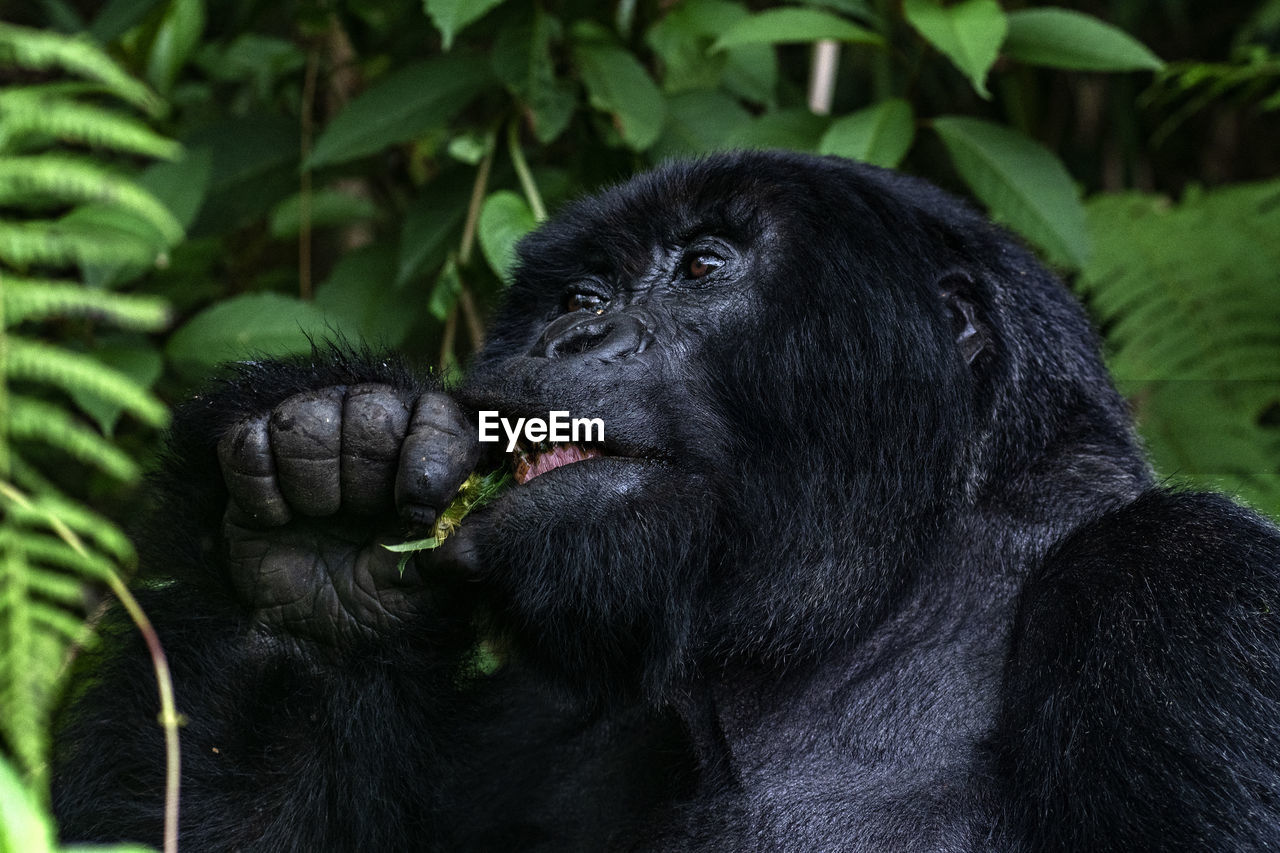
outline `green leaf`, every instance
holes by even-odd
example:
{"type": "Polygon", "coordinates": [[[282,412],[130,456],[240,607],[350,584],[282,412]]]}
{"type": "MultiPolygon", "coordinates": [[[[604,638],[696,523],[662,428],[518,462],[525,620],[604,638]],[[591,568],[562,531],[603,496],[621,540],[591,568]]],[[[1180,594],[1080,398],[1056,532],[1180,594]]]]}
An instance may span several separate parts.
{"type": "Polygon", "coordinates": [[[89,356],[17,337],[9,337],[7,375],[15,379],[43,383],[68,391],[80,391],[107,400],[113,400],[145,423],[154,426],[162,426],[168,423],[169,412],[155,396],[137,385],[132,378],[118,370],[108,367],[89,356]]]}
{"type": "MultiPolygon", "coordinates": [[[[69,216],[57,221],[0,222],[0,258],[12,267],[23,268],[36,265],[60,267],[76,264],[83,266],[146,265],[154,263],[159,251],[152,234],[144,238],[137,232],[135,219],[133,228],[110,224],[98,218],[72,220],[69,216]]],[[[80,208],[76,213],[85,213],[89,208],[80,208]]]]}
{"type": "Polygon", "coordinates": [[[81,103],[69,99],[65,94],[50,86],[30,86],[0,91],[0,148],[18,152],[25,148],[44,148],[49,137],[90,146],[158,158],[175,159],[180,155],[180,145],[158,134],[140,121],[97,104],[81,103]]]}
{"type": "Polygon", "coordinates": [[[127,211],[155,228],[165,242],[172,244],[180,240],[183,234],[182,226],[162,203],[132,180],[102,166],[92,159],[55,154],[0,158],[0,205],[15,205],[34,199],[45,199],[61,202],[95,202],[127,211]]]}
{"type": "Polygon", "coordinates": [[[366,341],[378,347],[394,348],[403,344],[411,327],[422,311],[422,303],[407,304],[406,295],[392,287],[397,263],[397,247],[391,242],[378,242],[350,252],[342,257],[327,280],[316,288],[315,303],[338,330],[350,339],[366,341]]]}
{"type": "Polygon", "coordinates": [[[243,117],[225,118],[200,127],[183,141],[190,151],[208,150],[211,161],[210,191],[224,189],[245,181],[255,181],[272,168],[289,162],[297,157],[297,123],[282,116],[265,112],[249,114],[243,117]]]}
{"type": "Polygon", "coordinates": [[[783,8],[763,11],[743,19],[729,29],[714,44],[711,50],[721,50],[735,45],[758,44],[803,43],[826,39],[852,43],[881,45],[885,42],[880,35],[866,28],[829,13],[814,9],[800,8],[783,8]]]}
{"type": "Polygon", "coordinates": [[[471,181],[455,173],[446,175],[423,188],[420,195],[411,202],[405,214],[401,231],[398,268],[394,280],[398,286],[433,269],[444,261],[447,246],[461,230],[471,190],[471,181]]]}
{"type": "Polygon", "coordinates": [[[901,99],[889,99],[836,120],[819,143],[818,149],[820,154],[833,154],[892,169],[899,165],[909,149],[914,138],[915,128],[914,114],[909,103],[901,99]]]}
{"type": "Polygon", "coordinates": [[[490,266],[506,284],[511,282],[516,261],[516,246],[520,239],[536,227],[536,219],[523,197],[511,191],[504,190],[488,195],[480,212],[478,226],[478,236],[483,253],[490,266]]]}
{"type": "Polygon", "coordinates": [[[210,176],[206,194],[191,230],[192,236],[223,234],[267,215],[272,205],[298,190],[298,124],[282,115],[255,112],[242,117],[218,120],[195,131],[185,142],[192,153],[207,150],[212,158],[210,176]]]}
{"type": "Polygon", "coordinates": [[[36,71],[62,69],[72,74],[100,82],[118,97],[153,114],[158,114],[163,108],[163,102],[143,84],[134,79],[110,57],[85,36],[70,38],[61,34],[0,23],[0,65],[15,65],[20,68],[36,71]]]}
{"type": "Polygon", "coordinates": [[[463,286],[455,257],[450,256],[443,265],[428,300],[428,310],[437,320],[444,322],[454,308],[463,286]]]}
{"type": "MultiPolygon", "coordinates": [[[[0,850],[28,853],[53,853],[55,849],[53,820],[50,815],[41,809],[35,795],[23,785],[20,776],[4,757],[0,757],[0,850]]],[[[16,653],[5,644],[11,657],[16,653]]],[[[8,567],[0,567],[1,575],[8,567]]]]}
{"type": "Polygon", "coordinates": [[[170,0],[169,7],[162,18],[152,43],[147,65],[147,78],[158,91],[168,94],[179,73],[199,41],[205,25],[205,12],[203,0],[170,0]]]}
{"type": "Polygon", "coordinates": [[[208,149],[187,151],[183,158],[174,162],[154,164],[138,177],[138,184],[151,193],[168,208],[178,223],[185,229],[193,224],[205,198],[212,172],[212,156],[208,149]]]}
{"type": "Polygon", "coordinates": [[[714,89],[722,85],[734,94],[756,103],[771,103],[774,99],[778,73],[776,52],[770,44],[745,44],[711,54],[711,46],[719,36],[750,15],[747,8],[740,3],[727,0],[684,0],[659,19],[646,34],[646,42],[662,62],[662,88],[668,94],[714,89]]]}
{"type": "MultiPolygon", "coordinates": [[[[156,346],[142,337],[131,343],[108,343],[93,348],[92,355],[95,359],[131,379],[139,388],[151,389],[163,371],[163,357],[156,346]]],[[[104,434],[111,435],[124,409],[117,401],[72,390],[71,396],[85,413],[95,420],[104,434]]]]}
{"type": "Polygon", "coordinates": [[[939,117],[932,124],[946,147],[959,174],[996,219],[1010,226],[1045,251],[1051,261],[1064,267],[1079,268],[1088,258],[1090,245],[1079,195],[1063,164],[1045,148],[1007,127],[969,117],[939,117]]]}
{"type": "Polygon", "coordinates": [[[455,35],[483,16],[492,9],[502,4],[505,0],[424,0],[424,9],[442,35],[444,50],[450,50],[455,35]]]}
{"type": "Polygon", "coordinates": [[[656,159],[704,153],[729,147],[725,142],[732,134],[744,131],[752,123],[752,116],[738,101],[722,91],[690,91],[668,99],[668,118],[663,133],[651,151],[651,156],[656,159]]]}
{"type": "Polygon", "coordinates": [[[58,318],[87,317],[122,328],[144,331],[160,331],[170,323],[170,313],[164,300],[153,296],[140,294],[122,294],[89,289],[77,283],[43,278],[31,278],[4,273],[4,286],[0,289],[5,327],[12,327],[23,322],[36,322],[58,318]]]}
{"type": "Polygon", "coordinates": [[[939,0],[905,0],[903,8],[905,17],[924,38],[945,55],[968,77],[974,89],[984,98],[991,98],[985,83],[987,74],[997,59],[1009,25],[1005,14],[996,0],[967,0],[944,7],[939,0]]]}
{"type": "Polygon", "coordinates": [[[597,109],[612,114],[616,128],[625,144],[637,151],[643,151],[653,144],[661,130],[665,117],[665,103],[658,88],[634,55],[611,41],[607,33],[589,22],[581,22],[575,28],[574,55],[592,106],[597,109]]]}
{"type": "Polygon", "coordinates": [[[257,293],[239,296],[214,305],[198,314],[173,334],[166,348],[167,357],[179,372],[191,379],[205,378],[219,364],[230,361],[306,353],[311,348],[308,335],[323,336],[327,329],[323,313],[314,305],[275,293],[257,293]]]}
{"type": "Polygon", "coordinates": [[[433,129],[442,128],[485,87],[489,80],[488,65],[471,57],[450,56],[435,58],[410,64],[374,84],[354,100],[335,118],[318,138],[305,166],[312,168],[346,162],[377,152],[388,146],[418,137],[433,129]]]}
{"type": "Polygon", "coordinates": [[[94,19],[89,31],[98,42],[108,44],[142,21],[149,12],[161,3],[161,0],[107,0],[94,19]]]}
{"type": "Polygon", "coordinates": [[[748,149],[763,149],[780,148],[800,151],[815,152],[821,138],[829,126],[829,118],[814,114],[805,108],[793,108],[764,113],[745,126],[729,134],[724,141],[724,146],[748,149]]]}
{"type": "Polygon", "coordinates": [[[807,0],[804,5],[819,7],[824,7],[863,21],[869,24],[875,24],[877,17],[868,0],[807,0]]]}
{"type": "Polygon", "coordinates": [[[10,439],[16,441],[41,442],[86,465],[94,467],[122,482],[134,483],[140,475],[140,468],[131,458],[81,421],[71,416],[64,407],[23,396],[10,396],[7,424],[10,439]]]}
{"type": "Polygon", "coordinates": [[[1164,197],[1133,192],[1096,195],[1086,205],[1089,230],[1095,243],[1092,257],[1075,282],[1106,334],[1108,366],[1134,409],[1139,428],[1158,472],[1203,487],[1230,489],[1258,508],[1280,516],[1280,433],[1274,417],[1280,401],[1280,301],[1277,297],[1276,271],[1280,269],[1280,179],[1250,184],[1238,184],[1201,192],[1191,191],[1177,204],[1164,197]]]}
{"type": "Polygon", "coordinates": [[[283,39],[252,33],[242,33],[223,49],[210,43],[201,51],[197,61],[201,70],[213,80],[235,82],[250,82],[256,95],[263,101],[269,101],[280,78],[304,67],[307,55],[296,45],[283,39]]]}
{"type": "Polygon", "coordinates": [[[577,101],[575,88],[566,82],[557,79],[551,47],[561,36],[560,23],[536,7],[532,19],[507,26],[499,32],[492,51],[494,71],[510,92],[526,107],[535,136],[541,142],[548,143],[559,137],[571,120],[577,101]]]}
{"type": "Polygon", "coordinates": [[[1165,65],[1152,51],[1122,30],[1083,13],[1060,8],[1042,8],[1015,11],[1008,14],[1009,30],[1003,51],[1008,57],[1031,64],[1072,70],[1101,71],[1158,70],[1165,65]]]}
{"type": "MultiPolygon", "coordinates": [[[[311,193],[308,212],[311,228],[318,228],[345,225],[374,218],[378,212],[376,205],[369,199],[331,188],[321,188],[311,193]]],[[[301,231],[302,194],[295,194],[276,205],[270,216],[269,229],[272,236],[278,239],[296,237],[301,231]]]]}

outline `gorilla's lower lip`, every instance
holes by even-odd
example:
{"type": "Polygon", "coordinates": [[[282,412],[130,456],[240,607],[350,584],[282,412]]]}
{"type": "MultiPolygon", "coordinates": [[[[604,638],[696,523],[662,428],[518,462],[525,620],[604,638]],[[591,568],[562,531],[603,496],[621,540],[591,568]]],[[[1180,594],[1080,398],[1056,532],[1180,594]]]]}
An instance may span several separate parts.
{"type": "Polygon", "coordinates": [[[517,483],[522,485],[539,476],[560,467],[593,458],[599,458],[603,455],[598,447],[555,443],[531,449],[520,448],[516,451],[514,463],[514,476],[517,483]]]}

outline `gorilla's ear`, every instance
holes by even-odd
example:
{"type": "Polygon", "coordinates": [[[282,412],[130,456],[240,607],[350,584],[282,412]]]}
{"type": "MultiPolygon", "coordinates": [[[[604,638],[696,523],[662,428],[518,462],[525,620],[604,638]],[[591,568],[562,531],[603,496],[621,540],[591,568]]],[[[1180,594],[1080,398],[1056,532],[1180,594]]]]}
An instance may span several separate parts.
{"type": "Polygon", "coordinates": [[[974,282],[967,273],[960,271],[951,271],[939,278],[938,292],[950,314],[955,343],[967,364],[971,364],[978,355],[990,342],[990,332],[978,317],[978,312],[973,299],[974,282]]]}

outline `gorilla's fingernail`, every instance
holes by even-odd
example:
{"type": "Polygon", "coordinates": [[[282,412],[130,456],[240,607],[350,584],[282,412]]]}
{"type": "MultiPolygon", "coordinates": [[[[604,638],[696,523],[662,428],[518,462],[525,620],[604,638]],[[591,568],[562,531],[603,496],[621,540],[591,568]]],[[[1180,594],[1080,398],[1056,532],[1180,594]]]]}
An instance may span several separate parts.
{"type": "Polygon", "coordinates": [[[418,527],[427,528],[433,527],[437,518],[436,510],[426,506],[415,504],[407,504],[402,508],[401,513],[405,520],[418,527]]]}

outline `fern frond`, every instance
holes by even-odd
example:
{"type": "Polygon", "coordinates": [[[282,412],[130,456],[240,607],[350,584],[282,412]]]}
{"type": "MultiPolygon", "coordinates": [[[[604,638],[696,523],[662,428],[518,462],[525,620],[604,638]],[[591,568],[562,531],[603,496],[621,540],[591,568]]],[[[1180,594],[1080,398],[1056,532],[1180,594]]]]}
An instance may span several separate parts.
{"type": "MultiPolygon", "coordinates": [[[[57,607],[34,598],[30,603],[32,625],[38,630],[42,629],[47,633],[59,635],[51,639],[59,640],[64,644],[74,643],[86,629],[83,616],[74,616],[57,607]]],[[[38,591],[38,584],[32,583],[30,588],[32,592],[38,591]]]]}
{"type": "MultiPolygon", "coordinates": [[[[88,549],[83,553],[77,551],[60,538],[48,535],[22,538],[22,548],[29,559],[94,581],[104,582],[114,570],[113,562],[94,551],[88,549]]],[[[16,535],[14,529],[0,527],[0,549],[8,540],[16,535]]],[[[81,591],[80,583],[76,583],[77,592],[81,591]]]]}
{"type": "Polygon", "coordinates": [[[17,337],[8,339],[8,349],[6,371],[10,379],[47,383],[67,391],[78,390],[116,403],[150,426],[164,427],[168,420],[168,410],[160,400],[136,384],[130,377],[87,356],[66,351],[59,348],[17,337]]]}
{"type": "Polygon", "coordinates": [[[34,197],[64,204],[84,202],[97,202],[131,212],[156,228],[168,243],[176,243],[183,236],[183,228],[164,204],[132,180],[89,159],[59,154],[38,154],[0,158],[0,205],[16,206],[34,197]]]}
{"type": "Polygon", "coordinates": [[[7,275],[0,272],[0,296],[3,300],[4,326],[12,327],[24,322],[37,322],[42,320],[81,317],[103,321],[120,328],[139,331],[158,331],[167,327],[172,319],[167,302],[160,298],[87,289],[80,285],[63,281],[7,275]]]}
{"type": "Polygon", "coordinates": [[[61,267],[73,264],[84,266],[150,266],[160,255],[159,247],[129,231],[108,228],[96,223],[67,221],[63,219],[22,222],[0,221],[0,260],[18,269],[39,266],[61,267]]]}
{"type": "MultiPolygon", "coordinates": [[[[61,574],[49,571],[32,573],[29,579],[30,589],[38,595],[64,607],[73,608],[83,608],[85,604],[85,588],[82,580],[71,574],[61,574]]],[[[28,548],[27,553],[28,558],[34,560],[39,558],[28,548]]]]}
{"type": "Polygon", "coordinates": [[[1157,76],[1156,80],[1140,101],[1144,106],[1168,110],[1168,115],[1151,137],[1156,148],[1190,117],[1216,104],[1225,102],[1256,103],[1261,111],[1280,108],[1280,57],[1261,45],[1253,44],[1237,50],[1229,62],[1218,63],[1192,62],[1169,63],[1157,76]]]}
{"type": "MultiPolygon", "coordinates": [[[[24,523],[45,527],[65,541],[73,539],[90,553],[98,548],[120,566],[131,567],[136,563],[136,553],[131,542],[117,526],[81,505],[58,495],[41,494],[30,497],[23,504],[13,503],[6,508],[24,523]]],[[[13,501],[12,488],[0,483],[0,495],[13,501]]]]}
{"type": "Polygon", "coordinates": [[[52,495],[62,495],[61,489],[36,468],[20,457],[10,455],[9,466],[12,485],[33,494],[52,495]]]}
{"type": "Polygon", "coordinates": [[[0,832],[0,849],[28,853],[52,853],[57,849],[54,822],[48,810],[31,787],[24,783],[18,768],[0,752],[0,832]]]}
{"type": "Polygon", "coordinates": [[[1087,209],[1096,251],[1077,284],[1106,335],[1108,362],[1134,408],[1141,431],[1161,472],[1198,484],[1225,489],[1266,512],[1280,515],[1280,432],[1264,424],[1263,414],[1280,400],[1280,182],[1276,181],[1189,194],[1179,206],[1164,199],[1132,193],[1095,198],[1087,209]]]}
{"type": "Polygon", "coordinates": [[[11,545],[0,552],[0,634],[7,652],[0,656],[0,731],[22,765],[29,769],[40,768],[47,748],[44,712],[46,691],[56,672],[57,659],[51,660],[39,640],[40,631],[34,623],[29,579],[31,568],[22,549],[11,545]]]}
{"type": "Polygon", "coordinates": [[[53,32],[0,23],[0,65],[8,65],[28,70],[43,71],[61,70],[99,82],[108,88],[114,95],[153,115],[162,114],[164,103],[144,85],[133,78],[87,37],[69,37],[53,32]]]}
{"type": "Polygon", "coordinates": [[[1195,378],[1231,380],[1267,367],[1272,377],[1280,378],[1280,248],[1274,236],[1280,233],[1280,181],[1227,188],[1172,207],[1163,199],[1133,194],[1100,197],[1089,204],[1090,229],[1097,241],[1096,258],[1081,275],[1078,286],[1107,335],[1111,365],[1117,377],[1140,380],[1185,379],[1195,378]]]}
{"type": "Polygon", "coordinates": [[[93,466],[124,483],[135,483],[140,475],[140,468],[130,457],[96,432],[73,418],[61,407],[27,397],[13,396],[9,402],[9,432],[11,439],[41,442],[60,450],[82,463],[93,466]]]}
{"type": "Polygon", "coordinates": [[[182,150],[178,143],[156,133],[143,123],[130,116],[107,109],[97,104],[78,103],[61,94],[51,95],[47,87],[33,86],[0,91],[0,150],[19,150],[26,139],[52,139],[92,146],[97,148],[168,160],[177,159],[182,150]]]}

